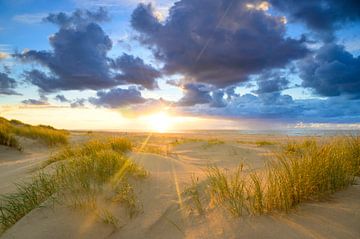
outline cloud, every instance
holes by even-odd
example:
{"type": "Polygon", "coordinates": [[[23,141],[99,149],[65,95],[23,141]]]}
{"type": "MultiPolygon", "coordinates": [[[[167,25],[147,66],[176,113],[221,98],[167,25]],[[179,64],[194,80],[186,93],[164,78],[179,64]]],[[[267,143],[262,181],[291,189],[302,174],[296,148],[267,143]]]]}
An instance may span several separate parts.
{"type": "Polygon", "coordinates": [[[116,75],[115,78],[120,81],[124,81],[124,83],[131,84],[135,84],[140,85],[148,89],[154,89],[158,87],[155,79],[161,76],[160,72],[150,65],[144,63],[144,62],[141,58],[132,56],[127,54],[123,54],[122,56],[117,58],[118,59],[113,60],[111,67],[114,69],[122,71],[121,73],[116,75]]]}
{"type": "Polygon", "coordinates": [[[101,106],[109,108],[117,108],[131,105],[144,103],[147,100],[141,96],[141,92],[134,88],[131,87],[128,89],[115,88],[108,91],[98,91],[97,93],[97,97],[93,97],[89,98],[89,102],[97,106],[101,106]]]}
{"type": "Polygon", "coordinates": [[[108,21],[110,20],[108,13],[105,9],[105,8],[100,7],[97,11],[79,10],[77,10],[70,15],[63,12],[57,13],[56,14],[52,13],[47,16],[48,17],[43,17],[43,21],[45,21],[56,24],[57,25],[62,28],[69,28],[74,27],[78,28],[80,26],[85,26],[92,23],[98,23],[108,21]]]}
{"type": "Polygon", "coordinates": [[[37,86],[44,92],[54,92],[62,90],[84,90],[88,89],[97,90],[105,89],[124,84],[140,84],[147,88],[153,88],[157,85],[154,79],[161,74],[151,66],[144,63],[142,59],[134,57],[130,55],[125,55],[115,60],[111,59],[107,55],[112,48],[112,42],[108,35],[105,33],[98,23],[108,20],[107,12],[101,7],[99,10],[94,12],[82,10],[78,10],[71,14],[61,13],[48,15],[43,21],[50,22],[59,26],[59,31],[52,35],[49,39],[50,44],[53,49],[52,51],[43,51],[29,50],[19,54],[13,54],[18,58],[26,62],[38,62],[50,71],[47,73],[38,69],[29,70],[24,72],[25,80],[37,86]],[[120,69],[122,74],[117,73],[120,69]]]}
{"type": "Polygon", "coordinates": [[[242,1],[214,0],[181,0],[173,5],[170,10],[169,17],[162,24],[155,15],[152,5],[141,4],[133,11],[131,22],[133,28],[139,32],[139,40],[152,49],[156,58],[164,63],[164,71],[168,74],[183,74],[193,81],[210,84],[223,88],[248,80],[249,75],[258,73],[264,70],[281,67],[294,60],[305,56],[308,52],[303,39],[297,40],[285,36],[285,26],[281,17],[272,16],[262,9],[250,9],[246,7],[246,3],[242,1]]]}
{"type": "Polygon", "coordinates": [[[327,99],[306,99],[298,100],[294,99],[289,95],[285,95],[278,93],[267,93],[260,96],[256,96],[252,94],[248,94],[233,96],[226,106],[221,108],[208,107],[207,105],[197,105],[190,107],[183,107],[182,110],[190,114],[201,116],[212,116],[228,118],[245,119],[253,119],[269,121],[274,121],[294,123],[294,122],[333,123],[356,123],[360,121],[360,108],[358,107],[360,100],[349,101],[341,97],[335,97],[327,99]]]}
{"type": "Polygon", "coordinates": [[[63,95],[56,95],[54,99],[60,102],[65,103],[66,102],[70,102],[70,100],[69,100],[63,95]]]}
{"type": "Polygon", "coordinates": [[[178,106],[192,106],[198,104],[206,104],[211,102],[210,90],[208,86],[203,84],[198,84],[190,83],[183,86],[182,87],[183,92],[184,90],[184,95],[177,103],[178,106]]]}
{"type": "Polygon", "coordinates": [[[360,98],[360,57],[355,57],[345,50],[343,46],[331,43],[323,46],[317,51],[315,55],[305,59],[299,63],[300,75],[303,81],[302,86],[313,89],[318,94],[322,96],[330,96],[328,97],[345,95],[354,98],[360,98]]]}
{"type": "MultiPolygon", "coordinates": [[[[85,16],[89,17],[89,13],[82,15],[78,11],[69,16],[63,13],[49,15],[45,20],[61,25],[60,30],[49,38],[53,51],[40,51],[30,50],[16,56],[25,61],[31,62],[35,61],[46,67],[50,70],[50,75],[36,69],[34,70],[25,72],[26,78],[29,82],[37,86],[42,90],[47,92],[76,89],[80,90],[89,89],[100,89],[115,86],[117,83],[110,77],[107,59],[107,53],[112,47],[112,43],[110,39],[98,24],[93,22],[83,25],[86,20],[85,16]]],[[[95,20],[92,15],[89,20],[95,20]]]]}
{"type": "Polygon", "coordinates": [[[48,105],[50,104],[46,101],[39,99],[41,100],[33,99],[26,99],[28,100],[23,100],[22,103],[28,105],[48,105]]]}
{"type": "Polygon", "coordinates": [[[22,95],[18,93],[14,90],[16,88],[17,84],[16,80],[12,78],[7,74],[9,73],[4,72],[0,72],[0,95],[22,95]]]}
{"type": "Polygon", "coordinates": [[[46,17],[47,14],[45,13],[36,13],[32,14],[25,14],[15,15],[12,19],[17,22],[28,24],[37,24],[42,22],[44,17],[46,17]]]}
{"type": "Polygon", "coordinates": [[[288,89],[290,83],[286,76],[281,73],[283,72],[277,71],[267,71],[259,76],[257,79],[258,90],[252,91],[257,94],[271,93],[276,92],[280,92],[283,90],[288,89]]]}
{"type": "Polygon", "coordinates": [[[324,0],[320,1],[306,0],[301,1],[293,0],[269,0],[272,6],[280,10],[289,16],[291,20],[304,22],[307,26],[316,31],[323,34],[328,38],[332,39],[332,32],[343,24],[348,22],[355,21],[360,19],[360,2],[356,0],[343,1],[333,0],[324,0]]]}
{"type": "Polygon", "coordinates": [[[77,99],[70,104],[70,107],[73,108],[80,108],[85,107],[85,105],[86,99],[82,98],[81,99],[77,99]]]}
{"type": "Polygon", "coordinates": [[[217,89],[211,85],[198,83],[188,83],[183,85],[179,85],[179,84],[173,81],[168,81],[168,85],[169,84],[180,87],[183,91],[184,94],[182,98],[177,102],[174,105],[178,107],[186,107],[193,106],[201,104],[205,104],[209,107],[225,107],[227,103],[225,100],[225,91],[221,89],[217,89]]]}

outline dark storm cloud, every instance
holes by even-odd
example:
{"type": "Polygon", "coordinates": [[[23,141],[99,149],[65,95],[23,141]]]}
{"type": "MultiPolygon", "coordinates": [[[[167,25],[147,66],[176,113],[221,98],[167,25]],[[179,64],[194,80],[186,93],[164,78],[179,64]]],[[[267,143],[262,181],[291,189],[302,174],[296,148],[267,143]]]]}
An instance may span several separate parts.
{"type": "Polygon", "coordinates": [[[178,106],[192,106],[198,104],[205,104],[210,103],[212,99],[210,95],[210,90],[208,86],[203,84],[199,84],[189,83],[190,84],[185,84],[182,88],[184,95],[177,103],[178,106]]]}
{"type": "Polygon", "coordinates": [[[254,119],[275,120],[292,123],[297,122],[331,123],[356,123],[360,121],[360,108],[357,106],[360,104],[360,100],[349,101],[341,97],[335,97],[327,99],[308,99],[298,100],[294,99],[289,95],[283,95],[279,93],[269,93],[258,96],[260,97],[250,94],[239,95],[232,97],[232,100],[228,102],[226,106],[222,108],[212,108],[205,105],[198,105],[191,107],[183,107],[184,111],[195,115],[204,116],[212,115],[213,116],[220,116],[229,118],[254,119]]]}
{"type": "Polygon", "coordinates": [[[48,39],[53,51],[40,51],[30,50],[23,53],[13,55],[26,62],[37,62],[48,69],[51,73],[46,73],[37,69],[25,72],[25,77],[27,81],[37,86],[44,92],[53,92],[61,90],[84,90],[88,89],[97,90],[108,88],[123,84],[138,84],[150,89],[156,86],[155,78],[159,77],[160,73],[151,66],[146,64],[140,59],[129,55],[125,55],[115,60],[110,59],[107,55],[112,48],[112,42],[108,35],[103,31],[98,22],[104,21],[108,19],[107,13],[104,9],[94,12],[79,10],[70,15],[65,13],[51,14],[44,20],[59,25],[59,31],[53,35],[48,39]],[[120,75],[118,70],[122,70],[120,75]]]}
{"type": "Polygon", "coordinates": [[[97,10],[98,11],[78,10],[75,11],[70,15],[62,12],[54,14],[54,13],[49,14],[46,18],[42,19],[46,22],[50,22],[55,24],[63,28],[67,28],[73,26],[84,25],[95,22],[100,22],[109,21],[110,17],[108,16],[108,12],[103,8],[102,7],[97,10]]]}
{"type": "Polygon", "coordinates": [[[8,73],[4,72],[0,72],[0,95],[21,95],[14,90],[16,88],[17,84],[16,80],[9,76],[8,73]]]}
{"type": "Polygon", "coordinates": [[[212,107],[218,108],[225,107],[227,103],[224,98],[225,96],[225,92],[222,90],[214,90],[211,95],[212,99],[209,106],[212,107]]]}
{"type": "Polygon", "coordinates": [[[355,57],[344,49],[344,47],[336,44],[326,44],[318,50],[314,56],[305,59],[299,64],[300,76],[303,81],[303,86],[311,88],[318,94],[324,96],[335,96],[346,95],[352,98],[360,98],[360,57],[355,57]]]}
{"type": "Polygon", "coordinates": [[[296,40],[285,36],[285,25],[280,17],[272,16],[261,10],[251,9],[246,8],[247,1],[213,0],[181,0],[173,5],[170,11],[169,16],[164,23],[160,23],[155,16],[151,5],[140,4],[133,12],[131,21],[132,25],[140,34],[139,38],[141,42],[151,47],[156,57],[164,63],[164,71],[169,74],[182,73],[197,82],[212,84],[221,88],[246,81],[249,75],[257,73],[263,70],[278,67],[283,67],[292,60],[303,57],[308,51],[304,45],[304,40],[296,40]]]}
{"type": "MultiPolygon", "coordinates": [[[[216,108],[221,107],[225,107],[227,103],[225,99],[225,91],[221,89],[216,89],[216,88],[206,84],[196,83],[188,83],[181,86],[184,96],[177,102],[176,102],[175,106],[184,107],[192,106],[200,104],[206,104],[210,107],[214,107],[216,108]]],[[[171,85],[179,86],[178,82],[168,81],[168,84],[173,84],[171,85]]]]}
{"type": "Polygon", "coordinates": [[[276,71],[274,72],[272,71],[268,72],[266,72],[259,77],[258,76],[257,81],[258,89],[253,92],[259,94],[260,94],[276,92],[280,92],[288,88],[290,83],[286,76],[281,73],[282,72],[276,71]]]}
{"type": "Polygon", "coordinates": [[[160,77],[161,73],[153,67],[151,65],[145,64],[141,58],[126,54],[123,54],[122,56],[114,60],[111,65],[112,68],[121,71],[121,73],[116,75],[115,78],[120,81],[123,81],[130,84],[135,84],[140,85],[148,89],[154,89],[158,87],[155,79],[160,77]]]}
{"type": "Polygon", "coordinates": [[[115,108],[132,105],[135,104],[139,104],[143,103],[147,100],[141,96],[141,92],[136,89],[137,88],[131,88],[131,87],[128,89],[124,89],[118,88],[112,89],[108,91],[101,91],[97,92],[97,97],[93,97],[89,99],[89,102],[97,106],[101,106],[109,108],[115,108]]]}
{"type": "Polygon", "coordinates": [[[336,0],[321,0],[323,1],[305,0],[300,1],[294,0],[270,0],[269,2],[276,8],[280,10],[285,14],[292,20],[304,22],[307,26],[318,32],[327,34],[331,36],[332,31],[333,31],[339,27],[344,23],[352,21],[360,20],[360,1],[356,0],[346,0],[342,1],[336,0]]]}
{"type": "Polygon", "coordinates": [[[26,77],[28,81],[37,86],[44,91],[48,92],[60,90],[65,90],[76,89],[80,90],[89,89],[98,89],[110,87],[116,85],[116,81],[110,78],[107,56],[107,52],[112,48],[112,43],[110,39],[103,31],[100,26],[95,23],[91,23],[81,27],[79,26],[69,28],[63,27],[49,39],[53,51],[39,51],[31,50],[16,56],[28,62],[35,61],[46,67],[51,71],[51,75],[38,70],[34,70],[26,73],[26,77]]]}

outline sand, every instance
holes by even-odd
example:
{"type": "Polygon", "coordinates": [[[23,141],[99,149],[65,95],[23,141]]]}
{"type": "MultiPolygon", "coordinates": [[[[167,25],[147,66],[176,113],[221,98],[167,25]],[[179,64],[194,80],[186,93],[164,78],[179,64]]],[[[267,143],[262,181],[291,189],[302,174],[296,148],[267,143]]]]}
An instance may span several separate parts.
{"type": "MultiPolygon", "coordinates": [[[[271,145],[262,147],[257,146],[254,142],[261,140],[280,142],[287,140],[301,140],[301,137],[292,137],[261,135],[241,135],[229,134],[220,135],[213,134],[170,134],[166,135],[152,134],[147,144],[164,146],[177,139],[188,139],[185,143],[174,146],[167,154],[161,155],[149,153],[131,153],[130,157],[136,162],[144,166],[150,173],[150,177],[144,181],[136,182],[136,192],[143,205],[143,212],[130,220],[121,210],[114,208],[113,212],[120,220],[121,228],[117,229],[112,226],[100,222],[93,213],[73,209],[57,203],[53,208],[49,205],[33,210],[2,235],[0,239],[11,238],[95,238],[275,238],[360,238],[360,185],[355,185],[333,195],[330,199],[323,202],[311,202],[302,204],[289,214],[274,214],[262,216],[248,216],[237,219],[228,214],[223,210],[212,210],[202,216],[192,214],[187,207],[182,194],[186,186],[190,183],[191,175],[195,175],[201,179],[205,176],[204,171],[209,164],[215,164],[225,169],[232,170],[241,163],[245,163],[247,171],[263,168],[278,146],[271,145]],[[201,139],[205,140],[217,138],[225,143],[209,146],[203,141],[189,140],[193,139],[201,139]]],[[[13,183],[19,180],[27,180],[36,170],[40,163],[48,158],[51,153],[49,149],[33,141],[26,141],[24,152],[20,152],[0,146],[0,187],[1,193],[12,192],[14,188],[13,183]]],[[[125,134],[137,142],[144,142],[148,135],[140,134],[125,134]]],[[[84,138],[78,133],[73,139],[78,142],[84,138]]]]}

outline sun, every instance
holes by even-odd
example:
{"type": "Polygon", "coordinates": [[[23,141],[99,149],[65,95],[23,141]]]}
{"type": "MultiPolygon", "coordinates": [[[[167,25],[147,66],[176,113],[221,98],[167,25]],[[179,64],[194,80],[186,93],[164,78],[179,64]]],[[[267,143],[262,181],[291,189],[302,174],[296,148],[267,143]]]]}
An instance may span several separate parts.
{"type": "Polygon", "coordinates": [[[146,123],[151,131],[163,133],[169,131],[173,125],[173,121],[171,117],[165,112],[159,112],[154,114],[153,114],[146,117],[146,123]]]}

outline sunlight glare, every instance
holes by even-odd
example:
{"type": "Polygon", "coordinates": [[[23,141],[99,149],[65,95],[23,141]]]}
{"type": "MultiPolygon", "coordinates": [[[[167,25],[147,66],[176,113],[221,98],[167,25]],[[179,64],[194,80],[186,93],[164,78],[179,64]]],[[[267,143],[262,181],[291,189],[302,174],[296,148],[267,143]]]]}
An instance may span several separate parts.
{"type": "Polygon", "coordinates": [[[165,132],[171,129],[171,128],[173,124],[172,119],[167,113],[163,112],[158,112],[160,113],[156,113],[147,117],[146,118],[147,123],[150,130],[156,132],[165,132]]]}

